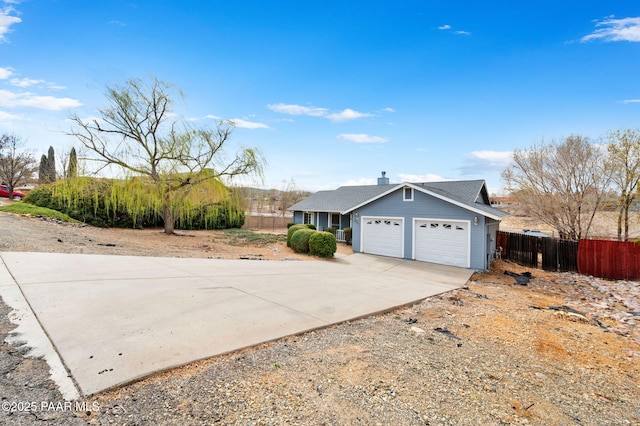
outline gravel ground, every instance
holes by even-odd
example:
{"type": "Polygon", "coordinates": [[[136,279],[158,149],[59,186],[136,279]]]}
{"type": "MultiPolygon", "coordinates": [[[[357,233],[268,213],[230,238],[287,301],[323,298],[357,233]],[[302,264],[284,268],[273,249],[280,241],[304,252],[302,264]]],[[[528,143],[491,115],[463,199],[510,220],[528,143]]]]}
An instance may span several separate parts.
{"type": "MultiPolygon", "coordinates": [[[[321,425],[477,425],[524,424],[547,425],[613,425],[640,424],[640,335],[637,329],[640,301],[638,283],[605,281],[573,274],[552,274],[499,261],[491,272],[475,275],[465,288],[427,299],[413,306],[281,340],[170,370],[65,406],[62,397],[47,377],[48,369],[44,361],[25,358],[23,350],[3,343],[0,347],[0,378],[3,408],[0,423],[4,424],[175,425],[278,425],[282,424],[321,425]],[[520,273],[528,270],[536,277],[526,286],[518,285],[504,270],[520,273]]],[[[123,236],[122,231],[98,230],[0,214],[0,226],[3,230],[0,251],[25,250],[49,251],[72,250],[111,253],[116,249],[135,251],[136,234],[109,247],[94,242],[96,232],[106,241],[116,241],[111,232],[123,236]]],[[[237,256],[237,249],[226,253],[222,247],[186,249],[181,242],[174,255],[206,257],[237,256]]],[[[0,336],[2,342],[11,329],[8,308],[0,303],[0,336]]],[[[171,248],[142,245],[139,251],[147,255],[173,255],[171,248]]],[[[271,252],[287,256],[285,247],[270,247],[271,252]]]]}

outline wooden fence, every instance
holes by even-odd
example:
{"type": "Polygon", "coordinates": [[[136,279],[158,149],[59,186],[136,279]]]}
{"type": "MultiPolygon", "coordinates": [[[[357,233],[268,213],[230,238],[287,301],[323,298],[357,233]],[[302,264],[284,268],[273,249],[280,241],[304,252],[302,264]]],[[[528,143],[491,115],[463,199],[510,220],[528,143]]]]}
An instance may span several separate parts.
{"type": "Polygon", "coordinates": [[[293,220],[291,216],[277,216],[255,215],[245,215],[245,222],[241,229],[261,229],[272,230],[272,231],[285,229],[287,228],[287,224],[293,220]]]}
{"type": "Polygon", "coordinates": [[[640,244],[631,242],[623,242],[607,240],[580,240],[580,242],[531,236],[522,234],[499,231],[497,237],[497,246],[502,248],[501,254],[502,258],[525,266],[557,272],[577,272],[581,274],[610,279],[640,280],[640,244]]]}
{"type": "Polygon", "coordinates": [[[581,240],[578,251],[578,271],[582,274],[618,280],[636,280],[640,279],[640,244],[632,242],[626,242],[603,240],[581,240]]]}

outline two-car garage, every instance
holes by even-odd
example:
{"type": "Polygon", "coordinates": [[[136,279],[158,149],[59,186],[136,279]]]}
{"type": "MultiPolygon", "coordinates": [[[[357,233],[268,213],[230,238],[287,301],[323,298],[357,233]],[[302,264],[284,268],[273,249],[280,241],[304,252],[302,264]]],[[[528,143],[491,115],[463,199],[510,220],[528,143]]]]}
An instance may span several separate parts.
{"type": "MultiPolygon", "coordinates": [[[[463,221],[432,219],[422,219],[414,218],[412,222],[412,231],[410,235],[412,252],[411,258],[420,261],[462,267],[466,268],[470,267],[470,221],[463,221]]],[[[395,257],[405,257],[405,219],[394,217],[362,217],[362,252],[367,253],[395,257]]]]}

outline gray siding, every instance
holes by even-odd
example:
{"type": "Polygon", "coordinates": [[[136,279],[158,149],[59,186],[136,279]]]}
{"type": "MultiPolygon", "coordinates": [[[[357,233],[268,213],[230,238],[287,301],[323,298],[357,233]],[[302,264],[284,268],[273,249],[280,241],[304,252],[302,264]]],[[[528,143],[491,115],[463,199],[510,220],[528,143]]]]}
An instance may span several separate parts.
{"type": "Polygon", "coordinates": [[[350,218],[351,215],[349,214],[345,215],[341,215],[340,220],[340,228],[343,229],[350,227],[351,223],[350,218]]]}
{"type": "MultiPolygon", "coordinates": [[[[330,215],[329,213],[321,212],[311,212],[313,217],[314,225],[315,223],[319,230],[320,228],[325,229],[329,227],[330,215]]],[[[346,228],[350,226],[350,214],[345,215],[340,215],[340,229],[346,228]]],[[[303,223],[304,216],[302,211],[293,211],[293,223],[298,224],[303,223]]]]}
{"type": "Polygon", "coordinates": [[[361,222],[360,218],[367,216],[381,216],[400,217],[404,218],[404,258],[413,259],[412,247],[413,243],[413,218],[445,219],[454,220],[465,220],[470,222],[470,265],[472,269],[482,270],[486,269],[486,236],[485,217],[426,194],[414,190],[414,201],[403,201],[403,190],[399,190],[362,207],[354,212],[358,214],[358,219],[353,222],[353,251],[361,252],[360,242],[361,222]],[[478,217],[478,224],[474,225],[474,217],[478,217]]]}
{"type": "Polygon", "coordinates": [[[487,219],[487,239],[488,237],[487,246],[487,255],[486,253],[487,261],[484,269],[489,269],[492,259],[492,257],[495,252],[497,248],[497,233],[499,229],[499,221],[487,219]]]}

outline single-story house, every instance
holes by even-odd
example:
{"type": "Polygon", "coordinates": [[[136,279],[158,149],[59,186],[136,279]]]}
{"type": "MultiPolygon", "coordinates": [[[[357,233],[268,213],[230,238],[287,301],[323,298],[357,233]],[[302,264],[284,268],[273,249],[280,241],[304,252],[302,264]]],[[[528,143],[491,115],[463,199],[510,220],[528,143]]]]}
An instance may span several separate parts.
{"type": "MultiPolygon", "coordinates": [[[[485,180],[449,181],[390,184],[383,171],[377,185],[353,186],[343,186],[331,191],[320,191],[288,208],[293,212],[293,223],[313,223],[319,230],[352,228],[352,245],[353,251],[415,260],[481,270],[487,270],[496,248],[496,236],[500,220],[508,214],[491,206],[485,180]]],[[[339,240],[343,233],[338,231],[339,240]]]]}

